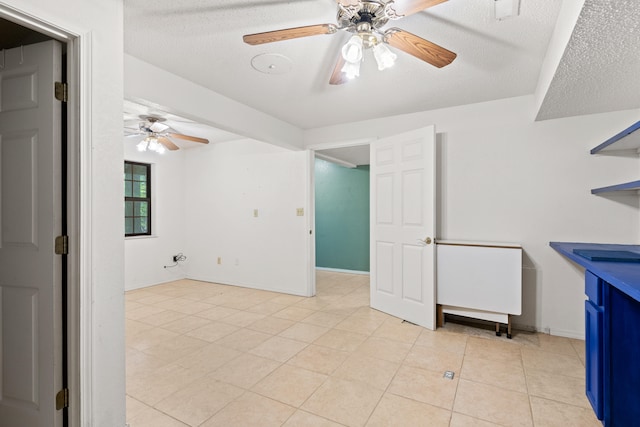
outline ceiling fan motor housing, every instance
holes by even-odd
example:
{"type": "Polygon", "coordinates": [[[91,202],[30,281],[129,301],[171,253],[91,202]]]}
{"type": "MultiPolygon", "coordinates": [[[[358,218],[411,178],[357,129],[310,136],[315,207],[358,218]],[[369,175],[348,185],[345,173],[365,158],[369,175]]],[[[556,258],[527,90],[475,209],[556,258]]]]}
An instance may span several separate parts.
{"type": "Polygon", "coordinates": [[[337,20],[341,27],[348,29],[356,29],[357,25],[363,22],[369,23],[373,29],[377,29],[383,26],[388,22],[389,18],[387,15],[385,4],[377,1],[362,1],[352,8],[339,8],[337,20]]]}

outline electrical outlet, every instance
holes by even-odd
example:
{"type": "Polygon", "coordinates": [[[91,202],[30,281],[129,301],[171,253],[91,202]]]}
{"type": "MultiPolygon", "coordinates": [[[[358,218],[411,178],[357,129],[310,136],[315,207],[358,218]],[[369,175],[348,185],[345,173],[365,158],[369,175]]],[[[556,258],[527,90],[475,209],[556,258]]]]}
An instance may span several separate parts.
{"type": "Polygon", "coordinates": [[[253,215],[254,217],[258,217],[258,209],[254,209],[253,211],[253,215]]]}
{"type": "Polygon", "coordinates": [[[297,208],[296,211],[297,216],[304,216],[304,208],[297,208]]]}
{"type": "Polygon", "coordinates": [[[217,257],[217,264],[220,264],[218,265],[222,264],[222,260],[221,257],[217,257]]]}

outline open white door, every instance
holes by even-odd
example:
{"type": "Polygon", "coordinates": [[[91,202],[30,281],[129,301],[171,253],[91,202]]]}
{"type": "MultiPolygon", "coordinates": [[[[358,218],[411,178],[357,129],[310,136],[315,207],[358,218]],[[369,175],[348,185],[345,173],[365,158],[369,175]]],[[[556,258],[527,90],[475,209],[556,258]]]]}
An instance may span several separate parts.
{"type": "Polygon", "coordinates": [[[370,285],[371,307],[430,329],[435,329],[435,226],[436,222],[435,213],[435,126],[425,128],[382,139],[370,144],[370,207],[371,234],[370,243],[370,285]]]}
{"type": "Polygon", "coordinates": [[[54,252],[54,240],[61,230],[61,106],[54,96],[54,82],[61,79],[61,45],[55,40],[4,51],[0,73],[0,286],[0,361],[0,424],[4,427],[55,427],[61,425],[62,411],[56,411],[55,395],[62,388],[61,307],[61,259],[54,252]]]}

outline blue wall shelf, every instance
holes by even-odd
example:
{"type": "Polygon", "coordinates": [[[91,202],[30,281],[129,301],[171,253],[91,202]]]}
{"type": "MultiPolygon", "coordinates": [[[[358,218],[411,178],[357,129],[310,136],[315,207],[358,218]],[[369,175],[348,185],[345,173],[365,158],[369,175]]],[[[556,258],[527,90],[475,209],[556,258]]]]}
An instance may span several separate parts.
{"type": "Polygon", "coordinates": [[[603,187],[590,190],[592,194],[606,193],[609,192],[632,191],[640,190],[640,180],[634,181],[626,183],[603,187]]]}
{"type": "MultiPolygon", "coordinates": [[[[591,154],[605,153],[609,152],[624,153],[629,153],[636,155],[640,155],[640,132],[637,132],[640,127],[640,120],[629,127],[608,139],[590,151],[591,154]]],[[[595,194],[618,192],[628,192],[640,190],[640,180],[593,189],[590,193],[595,194]]]]}
{"type": "Polygon", "coordinates": [[[613,136],[590,151],[591,154],[596,154],[602,152],[614,151],[635,150],[640,149],[640,132],[636,132],[640,127],[640,120],[626,129],[613,136]]]}

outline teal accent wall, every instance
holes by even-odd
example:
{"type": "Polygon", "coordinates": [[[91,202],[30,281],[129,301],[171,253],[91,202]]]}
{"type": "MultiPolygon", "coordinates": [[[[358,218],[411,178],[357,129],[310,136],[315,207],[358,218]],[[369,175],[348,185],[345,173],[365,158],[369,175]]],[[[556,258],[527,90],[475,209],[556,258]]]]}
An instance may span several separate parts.
{"type": "Polygon", "coordinates": [[[316,266],[321,267],[360,271],[369,271],[369,166],[360,166],[354,169],[346,168],[321,159],[315,159],[315,213],[316,245],[316,266]]]}

